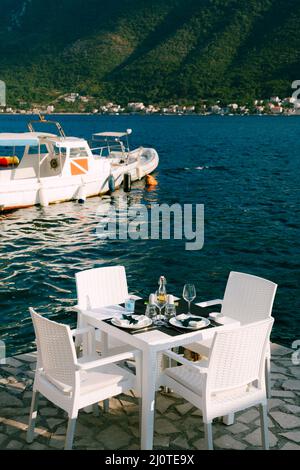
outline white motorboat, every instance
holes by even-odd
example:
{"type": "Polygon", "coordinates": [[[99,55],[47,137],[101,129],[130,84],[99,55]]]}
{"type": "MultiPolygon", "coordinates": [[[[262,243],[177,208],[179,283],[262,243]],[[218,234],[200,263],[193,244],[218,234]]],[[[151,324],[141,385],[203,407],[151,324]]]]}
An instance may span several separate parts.
{"type": "MultiPolygon", "coordinates": [[[[0,211],[4,211],[36,205],[48,206],[49,204],[73,200],[83,201],[87,198],[111,192],[120,187],[127,175],[126,181],[135,181],[141,179],[155,170],[159,162],[158,154],[154,149],[141,147],[131,151],[128,144],[129,130],[123,133],[110,132],[94,134],[92,143],[103,142],[105,144],[92,149],[85,139],[66,136],[59,123],[55,123],[59,135],[34,131],[33,123],[29,123],[30,132],[20,133],[0,134],[0,150],[10,148],[14,156],[21,151],[23,155],[18,166],[0,171],[0,211]]],[[[45,124],[51,122],[42,120],[45,124]]]]}

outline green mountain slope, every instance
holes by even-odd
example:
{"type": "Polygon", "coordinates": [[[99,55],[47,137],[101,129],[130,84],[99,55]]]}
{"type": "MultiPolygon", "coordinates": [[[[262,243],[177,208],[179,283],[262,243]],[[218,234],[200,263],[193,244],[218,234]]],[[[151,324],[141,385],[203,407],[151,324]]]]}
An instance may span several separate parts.
{"type": "Polygon", "coordinates": [[[0,78],[8,83],[8,101],[15,104],[19,98],[33,102],[49,102],[62,93],[73,91],[90,94],[103,99],[113,99],[122,101],[141,100],[148,102],[160,102],[173,100],[194,101],[203,98],[217,98],[222,100],[267,97],[273,94],[289,95],[291,82],[299,78],[300,68],[300,2],[296,0],[150,0],[60,0],[0,0],[0,78]]]}

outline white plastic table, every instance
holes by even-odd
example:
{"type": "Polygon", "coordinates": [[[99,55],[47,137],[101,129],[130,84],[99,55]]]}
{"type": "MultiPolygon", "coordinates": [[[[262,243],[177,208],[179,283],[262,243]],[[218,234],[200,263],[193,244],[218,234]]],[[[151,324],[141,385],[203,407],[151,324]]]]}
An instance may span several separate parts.
{"type": "Polygon", "coordinates": [[[226,318],[226,324],[207,329],[189,332],[175,336],[171,336],[159,330],[152,330],[139,333],[131,334],[124,329],[117,328],[103,320],[105,320],[122,313],[119,306],[114,307],[94,309],[87,311],[81,311],[81,316],[80,321],[82,326],[93,326],[102,332],[103,343],[107,345],[107,340],[108,336],[112,336],[124,343],[142,351],[142,361],[141,394],[142,398],[141,421],[141,450],[151,450],[153,446],[154,416],[155,406],[156,379],[158,374],[157,365],[158,354],[169,349],[180,346],[184,346],[196,341],[202,341],[213,337],[217,331],[236,328],[241,324],[237,321],[232,319],[226,318]]]}

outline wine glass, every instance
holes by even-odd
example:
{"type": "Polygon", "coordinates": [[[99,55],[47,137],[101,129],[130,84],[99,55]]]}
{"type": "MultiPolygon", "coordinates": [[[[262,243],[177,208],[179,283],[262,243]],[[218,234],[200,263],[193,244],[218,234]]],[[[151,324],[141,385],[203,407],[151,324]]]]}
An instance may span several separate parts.
{"type": "Polygon", "coordinates": [[[162,318],[162,310],[165,306],[167,302],[167,298],[166,294],[159,293],[158,290],[155,295],[154,301],[159,310],[159,314],[157,319],[155,322],[156,325],[164,325],[164,322],[162,318]]]}
{"type": "Polygon", "coordinates": [[[185,284],[183,291],[183,297],[188,303],[188,312],[189,316],[191,314],[190,310],[190,306],[191,302],[195,299],[196,295],[196,290],[194,285],[192,284],[185,284]]]}

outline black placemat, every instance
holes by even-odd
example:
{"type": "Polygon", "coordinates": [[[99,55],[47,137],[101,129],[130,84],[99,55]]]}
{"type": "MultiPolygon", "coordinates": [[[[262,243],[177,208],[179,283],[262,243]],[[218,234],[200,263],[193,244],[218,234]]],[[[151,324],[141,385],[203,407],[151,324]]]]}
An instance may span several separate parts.
{"type": "MultiPolygon", "coordinates": [[[[213,312],[220,312],[220,305],[209,307],[200,307],[194,304],[191,304],[191,313],[196,316],[201,316],[208,319],[209,314],[213,312]]],[[[138,315],[141,314],[145,314],[147,303],[144,299],[140,299],[135,302],[135,309],[134,314],[138,315]]],[[[177,300],[179,301],[175,301],[176,307],[176,314],[187,313],[188,309],[188,305],[186,301],[182,299],[177,300]]],[[[123,306],[124,308],[124,304],[120,304],[123,306]]]]}
{"type": "MultiPolygon", "coordinates": [[[[132,335],[133,335],[153,330],[158,330],[170,336],[176,336],[198,330],[191,330],[179,327],[175,327],[170,324],[168,326],[150,325],[149,327],[138,329],[127,329],[119,326],[113,325],[111,322],[112,318],[103,321],[107,323],[132,335]]],[[[198,306],[194,304],[191,304],[191,314],[203,317],[208,319],[209,313],[213,312],[220,311],[220,307],[217,308],[213,307],[207,307],[203,308],[198,306]]],[[[146,310],[147,302],[142,299],[135,302],[135,308],[134,315],[144,315],[146,310]]],[[[187,313],[188,307],[187,302],[182,299],[176,302],[176,314],[187,313]]],[[[219,326],[217,323],[210,319],[211,324],[204,328],[201,328],[201,330],[212,328],[219,326]]],[[[123,306],[125,304],[120,304],[123,306]]]]}

